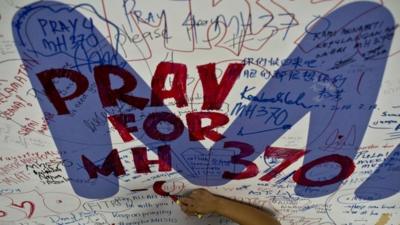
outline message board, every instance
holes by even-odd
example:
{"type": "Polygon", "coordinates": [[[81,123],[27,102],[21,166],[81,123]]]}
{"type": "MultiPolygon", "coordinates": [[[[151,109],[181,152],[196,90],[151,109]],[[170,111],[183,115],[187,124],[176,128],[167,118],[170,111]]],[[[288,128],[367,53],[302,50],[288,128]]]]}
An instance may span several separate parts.
{"type": "Polygon", "coordinates": [[[0,68],[0,136],[2,144],[0,158],[0,224],[235,224],[227,219],[211,214],[201,219],[185,216],[173,200],[174,196],[184,195],[196,188],[205,188],[217,194],[270,210],[284,224],[399,224],[400,190],[400,82],[399,71],[400,43],[398,27],[400,4],[395,0],[367,1],[332,1],[212,0],[161,1],[157,0],[91,1],[6,1],[0,2],[0,68]]]}

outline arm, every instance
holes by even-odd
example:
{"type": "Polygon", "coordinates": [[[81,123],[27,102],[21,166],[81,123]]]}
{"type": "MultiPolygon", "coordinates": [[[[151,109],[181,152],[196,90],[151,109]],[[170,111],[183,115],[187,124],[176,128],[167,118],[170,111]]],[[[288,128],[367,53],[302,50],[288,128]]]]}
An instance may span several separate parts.
{"type": "Polygon", "coordinates": [[[180,199],[182,209],[186,214],[191,215],[201,214],[216,213],[231,219],[241,225],[281,225],[273,216],[266,212],[246,204],[242,203],[222,197],[218,196],[212,194],[206,190],[202,189],[195,190],[187,197],[180,199]]]}

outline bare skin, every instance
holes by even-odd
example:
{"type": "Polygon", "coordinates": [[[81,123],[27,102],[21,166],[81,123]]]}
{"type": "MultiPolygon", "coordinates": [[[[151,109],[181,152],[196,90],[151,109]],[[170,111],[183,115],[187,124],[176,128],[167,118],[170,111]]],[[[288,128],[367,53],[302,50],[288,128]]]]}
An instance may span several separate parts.
{"type": "Polygon", "coordinates": [[[195,189],[191,194],[186,197],[180,199],[180,203],[181,208],[186,214],[191,215],[206,214],[215,213],[228,218],[232,220],[241,225],[280,225],[276,218],[267,212],[256,208],[249,205],[225,198],[220,196],[214,195],[208,191],[204,189],[195,189]]]}

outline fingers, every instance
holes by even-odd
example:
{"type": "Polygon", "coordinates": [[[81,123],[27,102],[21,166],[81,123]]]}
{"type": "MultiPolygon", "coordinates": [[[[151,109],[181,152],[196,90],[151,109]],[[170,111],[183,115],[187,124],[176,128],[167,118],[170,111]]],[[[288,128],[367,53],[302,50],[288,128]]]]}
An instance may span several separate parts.
{"type": "Polygon", "coordinates": [[[189,197],[184,197],[180,199],[180,201],[182,204],[183,205],[187,206],[185,207],[189,206],[193,207],[193,206],[195,202],[194,200],[189,197]]]}
{"type": "Polygon", "coordinates": [[[193,191],[192,191],[190,195],[191,196],[200,196],[205,194],[208,192],[204,189],[197,189],[193,191]]]}
{"type": "Polygon", "coordinates": [[[205,197],[213,195],[207,190],[205,189],[197,189],[193,191],[192,191],[190,195],[188,196],[191,197],[192,199],[199,200],[200,200],[205,197]]]}
{"type": "Polygon", "coordinates": [[[192,191],[192,194],[199,194],[204,192],[206,190],[204,189],[196,189],[192,191]]]}
{"type": "Polygon", "coordinates": [[[195,209],[194,200],[190,198],[186,197],[179,199],[179,204],[181,208],[182,211],[186,214],[190,216],[194,216],[198,214],[197,213],[195,209]]]}
{"type": "Polygon", "coordinates": [[[211,193],[204,189],[196,189],[191,192],[187,197],[180,198],[179,201],[181,208],[186,214],[191,215],[195,215],[211,213],[214,211],[213,207],[214,197],[211,193]]]}
{"type": "Polygon", "coordinates": [[[188,197],[183,197],[185,198],[181,198],[180,201],[181,208],[185,208],[185,210],[193,212],[196,212],[196,205],[194,200],[188,197]]]}
{"type": "Polygon", "coordinates": [[[189,209],[186,205],[180,204],[181,210],[186,214],[190,216],[193,216],[197,214],[193,211],[191,210],[189,210],[189,209]]]}

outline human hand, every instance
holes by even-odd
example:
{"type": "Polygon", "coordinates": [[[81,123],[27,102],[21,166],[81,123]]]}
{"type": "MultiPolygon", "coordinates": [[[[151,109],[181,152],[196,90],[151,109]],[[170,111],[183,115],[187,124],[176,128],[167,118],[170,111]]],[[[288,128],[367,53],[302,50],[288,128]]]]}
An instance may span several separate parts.
{"type": "Polygon", "coordinates": [[[193,191],[192,190],[191,194],[186,197],[184,197],[179,200],[182,211],[189,215],[207,214],[216,212],[217,208],[218,208],[218,204],[220,197],[214,195],[208,191],[204,189],[197,189],[193,191]]]}

